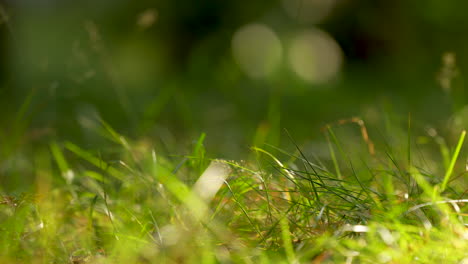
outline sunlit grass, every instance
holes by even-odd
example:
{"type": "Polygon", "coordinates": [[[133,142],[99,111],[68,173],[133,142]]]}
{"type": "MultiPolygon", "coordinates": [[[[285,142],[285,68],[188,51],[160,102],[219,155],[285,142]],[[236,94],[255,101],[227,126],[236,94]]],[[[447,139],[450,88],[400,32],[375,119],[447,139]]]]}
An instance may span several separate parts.
{"type": "MultiPolygon", "coordinates": [[[[465,175],[453,177],[463,172],[459,158],[464,139],[464,131],[450,156],[449,166],[428,166],[417,158],[425,153],[408,153],[414,149],[379,141],[370,149],[368,135],[360,137],[365,152],[349,147],[357,142],[337,134],[330,125],[325,132],[330,155],[329,159],[310,158],[291,137],[292,152],[267,145],[252,147],[253,158],[245,162],[212,159],[204,148],[205,134],[200,136],[187,156],[163,156],[148,143],[135,142],[120,135],[103,121],[99,133],[116,145],[111,150],[83,148],[70,142],[53,142],[33,155],[35,182],[31,192],[20,194],[3,192],[0,201],[0,262],[5,263],[400,263],[466,263],[468,259],[467,207],[465,175]]],[[[441,157],[439,163],[444,164],[444,153],[436,153],[441,157]]]]}

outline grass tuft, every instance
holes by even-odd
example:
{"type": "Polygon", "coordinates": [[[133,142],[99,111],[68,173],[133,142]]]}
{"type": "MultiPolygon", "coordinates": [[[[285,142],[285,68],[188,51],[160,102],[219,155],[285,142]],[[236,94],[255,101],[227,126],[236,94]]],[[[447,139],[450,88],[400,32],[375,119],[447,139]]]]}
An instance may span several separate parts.
{"type": "MultiPolygon", "coordinates": [[[[208,139],[202,133],[187,156],[163,156],[147,141],[141,142],[125,139],[103,121],[102,128],[96,131],[116,144],[110,149],[84,149],[70,142],[52,142],[34,157],[34,170],[37,175],[33,190],[23,194],[2,192],[0,198],[0,253],[0,263],[273,263],[463,263],[468,260],[466,191],[468,187],[462,177],[451,177],[458,171],[456,165],[466,133],[461,134],[441,185],[437,177],[444,169],[443,161],[426,160],[408,152],[419,148],[422,153],[431,154],[422,146],[402,136],[401,145],[377,142],[375,152],[370,153],[367,141],[360,152],[352,135],[326,131],[331,138],[325,148],[338,147],[340,155],[309,158],[310,152],[296,143],[290,136],[294,152],[267,145],[252,148],[255,160],[239,161],[209,159],[203,144],[208,139]],[[440,166],[426,166],[432,162],[440,163],[440,166]]],[[[434,138],[433,146],[437,148],[439,142],[434,138]]]]}

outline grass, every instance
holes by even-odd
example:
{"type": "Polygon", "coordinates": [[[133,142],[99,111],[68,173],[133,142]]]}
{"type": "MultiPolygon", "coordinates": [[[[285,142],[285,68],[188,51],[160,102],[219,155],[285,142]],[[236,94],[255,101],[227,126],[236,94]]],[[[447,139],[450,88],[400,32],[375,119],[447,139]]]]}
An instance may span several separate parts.
{"type": "Polygon", "coordinates": [[[126,139],[103,121],[97,132],[115,145],[108,149],[87,149],[68,142],[54,142],[32,154],[34,182],[29,191],[20,194],[3,191],[0,198],[0,263],[468,263],[468,244],[466,194],[468,185],[461,156],[465,134],[463,130],[453,151],[444,143],[439,153],[432,150],[441,146],[440,138],[427,137],[424,145],[413,141],[408,132],[407,139],[385,137],[377,142],[372,142],[362,121],[354,119],[361,129],[361,135],[339,134],[340,126],[349,122],[325,128],[329,157],[309,157],[310,150],[304,149],[291,139],[294,150],[286,151],[267,145],[252,147],[252,159],[245,161],[212,160],[204,148],[204,141],[210,139],[203,134],[195,142],[190,155],[184,156],[163,155],[149,143],[126,139]]]}
{"type": "MultiPolygon", "coordinates": [[[[398,71],[387,75],[388,68],[372,69],[366,66],[361,70],[344,73],[343,83],[328,91],[311,89],[309,84],[283,73],[263,81],[248,81],[229,58],[231,49],[221,46],[228,36],[223,30],[206,39],[190,39],[199,33],[178,39],[177,35],[184,32],[183,14],[170,25],[155,39],[142,31],[134,32],[131,26],[114,30],[115,19],[111,16],[107,27],[88,13],[83,31],[73,24],[77,13],[62,21],[64,13],[49,20],[40,15],[25,19],[9,13],[0,4],[0,14],[9,34],[4,42],[21,52],[13,52],[5,66],[14,66],[12,71],[5,71],[0,94],[6,106],[0,120],[0,263],[263,263],[451,263],[468,264],[467,197],[465,131],[454,130],[458,138],[417,131],[412,120],[402,130],[385,115],[385,131],[369,130],[360,118],[342,119],[323,128],[323,145],[301,145],[294,140],[294,132],[303,133],[317,122],[372,102],[376,99],[375,83],[379,83],[378,91],[394,88],[398,71]],[[177,136],[190,134],[201,127],[219,133],[234,130],[217,140],[244,133],[257,124],[251,152],[245,154],[246,161],[217,159],[204,148],[211,136],[202,133],[182,155],[174,155],[166,150],[177,147],[177,141],[159,134],[162,147],[148,139],[127,139],[102,119],[96,126],[93,119],[100,112],[106,118],[121,119],[111,123],[145,135],[167,126],[179,132],[177,136]],[[92,146],[64,140],[75,129],[86,129],[87,142],[99,142],[92,146]],[[303,131],[286,132],[290,149],[280,149],[281,125],[294,124],[303,131]],[[23,98],[17,113],[11,114],[18,98],[23,98]],[[47,43],[56,43],[58,34],[62,43],[51,49],[47,43]],[[180,47],[171,47],[180,40],[191,40],[180,47]],[[49,131],[38,131],[32,127],[54,127],[49,131]],[[181,49],[185,50],[181,57],[169,55],[181,49]],[[24,45],[28,40],[41,39],[33,45],[24,45]],[[211,111],[222,117],[213,122],[211,111]],[[49,139],[31,140],[43,136],[49,139]]],[[[441,78],[449,103],[438,93],[428,90],[427,82],[417,83],[422,73],[435,71],[432,63],[414,61],[411,67],[400,67],[412,80],[394,91],[401,96],[412,95],[414,107],[427,108],[425,97],[434,97],[433,104],[442,109],[444,104],[463,105],[463,96],[456,90],[460,76],[455,61],[443,63],[441,78]],[[410,69],[424,69],[417,74],[410,69]],[[403,86],[414,92],[405,93],[403,86]]],[[[130,8],[118,22],[125,24],[125,14],[134,16],[130,8]]],[[[290,22],[283,30],[295,29],[290,22]]],[[[416,52],[415,58],[429,57],[416,52]]],[[[438,112],[428,108],[428,116],[438,112]]],[[[408,65],[406,57],[398,63],[408,65]]]]}

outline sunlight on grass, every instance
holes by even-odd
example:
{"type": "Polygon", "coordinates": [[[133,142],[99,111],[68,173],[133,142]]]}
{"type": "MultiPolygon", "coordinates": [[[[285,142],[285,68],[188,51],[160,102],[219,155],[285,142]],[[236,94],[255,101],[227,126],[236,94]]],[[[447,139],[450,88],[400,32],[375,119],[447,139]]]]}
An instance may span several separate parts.
{"type": "Polygon", "coordinates": [[[429,172],[419,166],[416,159],[406,168],[391,154],[378,150],[360,165],[347,156],[346,141],[339,140],[333,132],[333,142],[342,154],[332,156],[329,161],[312,162],[296,144],[298,156],[273,147],[255,148],[257,163],[208,159],[203,144],[206,135],[201,135],[195,144],[191,156],[174,160],[151,151],[141,153],[135,142],[124,138],[103,121],[101,134],[116,144],[118,152],[113,154],[105,151],[85,150],[69,142],[62,143],[52,142],[46,152],[40,152],[35,161],[37,177],[35,195],[10,196],[5,194],[0,199],[3,243],[0,247],[2,263],[41,263],[48,262],[75,263],[181,263],[255,263],[347,263],[375,261],[379,263],[462,263],[467,260],[466,199],[459,199],[466,190],[466,184],[456,179],[446,180],[453,173],[464,137],[462,133],[442,188],[430,181],[429,172]],[[450,242],[451,247],[442,247],[438,241],[450,242]]]}

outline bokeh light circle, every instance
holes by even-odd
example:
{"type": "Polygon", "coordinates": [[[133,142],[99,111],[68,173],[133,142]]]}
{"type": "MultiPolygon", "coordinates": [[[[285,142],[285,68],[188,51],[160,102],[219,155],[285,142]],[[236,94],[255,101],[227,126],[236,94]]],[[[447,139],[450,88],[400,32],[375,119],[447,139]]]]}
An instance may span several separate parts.
{"type": "Polygon", "coordinates": [[[266,77],[273,72],[281,62],[282,56],[282,45],[277,35],[268,26],[261,24],[250,24],[240,28],[234,35],[232,39],[232,52],[235,60],[241,69],[248,75],[253,78],[262,78],[266,77]]]}
{"type": "Polygon", "coordinates": [[[291,68],[300,78],[310,83],[317,84],[322,84],[327,82],[334,78],[339,72],[343,63],[343,54],[341,49],[337,42],[328,34],[318,29],[313,29],[297,34],[291,41],[288,52],[288,61],[291,68]]]}

